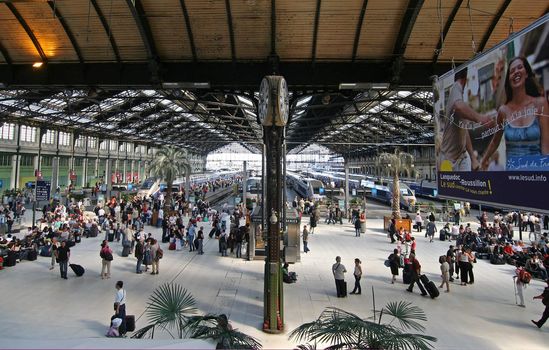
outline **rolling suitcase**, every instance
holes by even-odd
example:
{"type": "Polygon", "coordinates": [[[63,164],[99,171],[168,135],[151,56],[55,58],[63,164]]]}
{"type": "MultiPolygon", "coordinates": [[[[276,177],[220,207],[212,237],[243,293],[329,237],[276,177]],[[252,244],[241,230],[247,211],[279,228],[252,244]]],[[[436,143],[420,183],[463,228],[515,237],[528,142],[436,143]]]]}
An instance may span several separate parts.
{"type": "Polygon", "coordinates": [[[437,287],[434,283],[434,282],[429,280],[427,276],[422,274],[420,277],[421,282],[424,286],[430,297],[433,299],[439,296],[439,291],[437,287]]]}
{"type": "Polygon", "coordinates": [[[78,233],[78,235],[74,235],[75,244],[76,243],[80,243],[81,241],[81,237],[78,233]]]}
{"type": "Polygon", "coordinates": [[[5,267],[11,267],[16,265],[16,257],[15,252],[11,251],[8,251],[8,255],[7,256],[4,260],[3,265],[5,267]]]}
{"type": "Polygon", "coordinates": [[[122,257],[128,257],[130,252],[130,246],[124,246],[122,252],[122,257]]]}
{"type": "Polygon", "coordinates": [[[412,281],[411,268],[412,268],[411,264],[406,264],[403,269],[403,283],[406,284],[410,284],[412,281]]]}
{"type": "Polygon", "coordinates": [[[446,231],[444,230],[440,230],[439,233],[439,237],[440,241],[445,241],[446,239],[446,231]]]}
{"type": "Polygon", "coordinates": [[[114,235],[115,237],[114,233],[109,233],[108,236],[108,242],[113,242],[114,240],[114,235]]]}
{"type": "Polygon", "coordinates": [[[126,323],[126,330],[127,332],[131,332],[135,331],[135,316],[133,315],[126,315],[125,319],[126,323]]]}
{"type": "Polygon", "coordinates": [[[343,297],[346,297],[347,295],[347,282],[345,281],[344,280],[342,293],[343,297]]]}
{"type": "Polygon", "coordinates": [[[85,269],[80,265],[74,264],[70,264],[69,266],[78,277],[82,276],[85,272],[85,269]]]}
{"type": "Polygon", "coordinates": [[[174,242],[170,242],[168,249],[169,250],[175,250],[176,248],[176,243],[174,242]]]}

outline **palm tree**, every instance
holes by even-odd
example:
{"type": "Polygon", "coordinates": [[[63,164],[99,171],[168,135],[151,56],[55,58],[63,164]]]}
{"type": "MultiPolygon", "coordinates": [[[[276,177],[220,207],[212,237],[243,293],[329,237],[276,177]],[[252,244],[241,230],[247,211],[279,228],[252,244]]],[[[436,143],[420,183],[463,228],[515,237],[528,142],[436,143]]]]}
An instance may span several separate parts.
{"type": "Polygon", "coordinates": [[[437,342],[436,338],[422,334],[407,333],[408,329],[424,333],[425,328],[417,321],[427,321],[425,313],[418,307],[406,301],[388,303],[379,313],[379,321],[376,323],[376,317],[372,320],[363,319],[354,314],[335,307],[326,308],[315,321],[303,324],[291,332],[289,337],[298,341],[304,340],[314,342],[313,344],[299,345],[299,349],[316,349],[317,343],[330,344],[327,349],[384,349],[389,350],[398,349],[427,350],[433,348],[432,342],[437,342]],[[381,323],[383,314],[393,317],[388,323],[381,323]],[[397,320],[397,325],[392,324],[397,320]]]}
{"type": "Polygon", "coordinates": [[[401,171],[412,172],[414,158],[411,154],[395,150],[395,153],[382,153],[378,156],[377,163],[378,167],[387,169],[393,176],[392,203],[392,215],[394,219],[401,219],[400,208],[400,197],[399,174],[401,171]]]}
{"type": "Polygon", "coordinates": [[[232,328],[225,314],[217,315],[213,315],[209,314],[204,316],[196,316],[190,317],[187,323],[187,330],[192,338],[201,339],[211,339],[217,342],[216,349],[261,349],[261,345],[256,339],[237,330],[232,328]]]}
{"type": "Polygon", "coordinates": [[[171,196],[173,183],[178,176],[185,172],[188,182],[191,171],[191,167],[188,158],[187,151],[184,149],[179,149],[172,147],[167,146],[163,147],[156,153],[154,158],[150,165],[150,170],[153,175],[166,181],[167,187],[165,207],[171,206],[171,196]]]}
{"type": "Polygon", "coordinates": [[[149,298],[147,305],[146,314],[150,322],[150,324],[138,330],[133,334],[132,338],[154,338],[155,330],[160,329],[169,333],[172,338],[176,338],[171,331],[177,331],[177,338],[182,339],[185,332],[184,331],[188,317],[196,313],[197,309],[194,307],[195,301],[188,291],[177,284],[165,283],[158,287],[149,298]]]}

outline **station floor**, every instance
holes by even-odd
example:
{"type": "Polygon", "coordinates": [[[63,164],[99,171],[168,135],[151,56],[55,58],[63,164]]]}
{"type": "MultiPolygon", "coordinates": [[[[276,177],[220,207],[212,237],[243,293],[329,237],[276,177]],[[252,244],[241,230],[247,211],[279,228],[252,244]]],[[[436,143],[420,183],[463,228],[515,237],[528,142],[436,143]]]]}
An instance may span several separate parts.
{"type": "MultiPolygon", "coordinates": [[[[135,274],[135,257],[120,257],[121,244],[112,243],[116,255],[112,264],[112,279],[100,279],[99,237],[85,239],[72,250],[71,261],[87,268],[84,277],[76,277],[69,269],[69,280],[61,280],[58,268],[49,271],[50,258],[39,257],[35,262],[24,261],[0,272],[0,348],[215,348],[215,344],[201,341],[157,340],[153,342],[129,339],[108,339],[104,337],[111,314],[116,280],[123,280],[127,291],[127,313],[136,315],[138,328],[147,325],[145,311],[147,299],[157,286],[165,282],[178,283],[191,292],[201,313],[226,313],[234,327],[260,340],[264,348],[296,348],[297,343],[288,339],[287,334],[301,324],[316,319],[325,307],[336,306],[365,318],[373,316],[372,287],[375,293],[376,310],[390,301],[409,300],[424,310],[428,318],[425,333],[438,338],[434,349],[547,349],[549,338],[549,324],[538,330],[529,320],[539,318],[543,310],[541,302],[531,298],[542,291],[544,283],[534,279],[525,291],[526,308],[516,307],[512,277],[514,269],[508,265],[491,265],[483,259],[474,266],[475,285],[461,286],[454,281],[450,293],[442,293],[436,300],[421,296],[416,288],[413,294],[406,292],[400,275],[398,283],[390,284],[390,271],[382,264],[394,247],[388,242],[379,214],[389,210],[376,204],[369,204],[369,212],[377,214],[368,218],[366,234],[356,238],[350,223],[331,225],[320,223],[309,241],[310,253],[301,255],[301,262],[290,266],[298,275],[298,283],[284,285],[285,333],[278,335],[265,334],[260,330],[263,320],[263,275],[264,263],[219,256],[217,240],[211,239],[205,243],[205,254],[201,256],[187,251],[170,251],[165,247],[159,275],[135,274]],[[346,278],[349,288],[353,286],[353,260],[358,257],[363,263],[362,295],[350,295],[346,298],[336,298],[331,266],[338,254],[348,271],[346,278]]],[[[425,273],[438,285],[440,281],[438,257],[446,252],[450,243],[437,240],[431,243],[419,233],[417,255],[425,273]]],[[[158,237],[161,231],[147,226],[147,231],[158,237]]],[[[209,223],[205,227],[209,233],[209,223]]]]}

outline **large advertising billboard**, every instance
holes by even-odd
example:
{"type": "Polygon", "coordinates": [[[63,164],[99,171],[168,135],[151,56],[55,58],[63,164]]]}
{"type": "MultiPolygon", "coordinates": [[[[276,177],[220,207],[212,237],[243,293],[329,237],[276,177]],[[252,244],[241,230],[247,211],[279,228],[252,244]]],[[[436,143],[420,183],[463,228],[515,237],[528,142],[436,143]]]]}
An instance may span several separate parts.
{"type": "Polygon", "coordinates": [[[489,51],[436,79],[434,83],[435,145],[438,191],[439,196],[495,205],[499,207],[526,209],[549,213],[549,14],[522,30],[489,51]]]}

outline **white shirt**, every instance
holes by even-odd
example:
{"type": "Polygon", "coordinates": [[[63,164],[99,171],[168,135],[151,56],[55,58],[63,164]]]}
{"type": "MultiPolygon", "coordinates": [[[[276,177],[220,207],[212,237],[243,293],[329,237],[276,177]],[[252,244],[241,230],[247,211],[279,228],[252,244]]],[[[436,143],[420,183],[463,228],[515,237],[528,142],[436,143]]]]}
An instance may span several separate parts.
{"type": "Polygon", "coordinates": [[[123,288],[122,288],[118,290],[117,291],[115,295],[115,302],[117,302],[121,305],[124,305],[126,302],[126,294],[123,288]]]}

